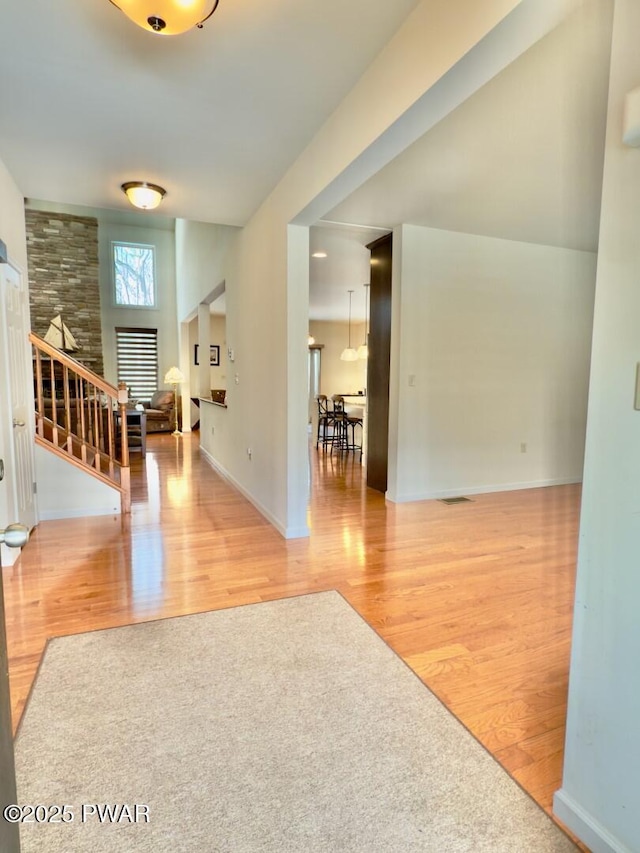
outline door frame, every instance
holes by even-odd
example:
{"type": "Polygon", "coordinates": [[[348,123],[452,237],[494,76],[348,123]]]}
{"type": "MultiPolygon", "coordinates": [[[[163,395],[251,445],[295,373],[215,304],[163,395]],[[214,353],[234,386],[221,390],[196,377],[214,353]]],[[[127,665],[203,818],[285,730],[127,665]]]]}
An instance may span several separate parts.
{"type": "MultiPolygon", "coordinates": [[[[31,529],[39,521],[35,494],[30,492],[29,514],[26,518],[20,507],[18,476],[26,477],[31,482],[21,487],[30,490],[35,483],[34,410],[34,395],[24,388],[23,411],[20,416],[25,422],[26,440],[23,444],[28,457],[19,464],[14,434],[13,419],[15,415],[13,390],[18,386],[20,377],[16,376],[12,370],[11,345],[7,306],[9,281],[8,270],[16,276],[19,283],[19,314],[21,318],[24,340],[15,357],[22,360],[23,382],[27,382],[32,370],[29,344],[27,338],[30,322],[27,281],[22,268],[9,257],[7,264],[0,264],[0,360],[4,365],[4,370],[0,371],[0,407],[2,412],[0,428],[8,482],[10,486],[10,500],[0,504],[0,524],[18,521],[25,524],[31,529]]],[[[20,551],[7,549],[3,544],[0,548],[0,558],[5,566],[14,564],[20,551]]]]}
{"type": "Polygon", "coordinates": [[[2,568],[0,562],[0,765],[2,769],[0,776],[0,849],[5,853],[19,853],[20,849],[19,828],[18,824],[9,823],[3,816],[5,807],[17,803],[13,734],[8,669],[8,656],[6,639],[2,574],[2,568]]]}
{"type": "MultiPolygon", "coordinates": [[[[0,765],[2,769],[0,776],[0,849],[9,853],[20,853],[19,825],[7,822],[1,814],[5,807],[17,802],[13,741],[13,733],[8,668],[8,655],[6,638],[2,567],[11,565],[18,556],[17,549],[8,549],[3,543],[0,547],[0,765]]],[[[15,475],[10,378],[5,304],[4,263],[0,267],[0,457],[5,461],[5,477],[0,483],[0,527],[4,527],[13,521],[17,502],[15,475]]],[[[21,276],[20,269],[11,262],[11,267],[21,276]]]]}

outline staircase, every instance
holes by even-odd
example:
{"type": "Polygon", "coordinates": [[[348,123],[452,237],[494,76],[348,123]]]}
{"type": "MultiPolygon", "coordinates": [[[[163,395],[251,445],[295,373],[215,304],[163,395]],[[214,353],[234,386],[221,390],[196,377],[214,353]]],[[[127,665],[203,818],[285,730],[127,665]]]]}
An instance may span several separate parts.
{"type": "Polygon", "coordinates": [[[126,424],[126,387],[118,389],[74,359],[32,332],[28,337],[34,349],[34,366],[36,425],[35,442],[120,492],[122,513],[129,513],[131,505],[129,455],[126,424]]]}

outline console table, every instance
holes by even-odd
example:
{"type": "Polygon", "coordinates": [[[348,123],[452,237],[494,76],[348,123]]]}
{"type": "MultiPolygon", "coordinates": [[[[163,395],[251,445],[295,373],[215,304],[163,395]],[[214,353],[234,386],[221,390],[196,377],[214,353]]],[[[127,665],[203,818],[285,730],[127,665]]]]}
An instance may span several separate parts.
{"type": "MultiPolygon", "coordinates": [[[[129,452],[135,452],[140,451],[142,457],[146,457],[147,414],[145,410],[128,409],[126,412],[126,419],[127,423],[126,427],[128,440],[129,452]]],[[[121,426],[121,415],[119,411],[115,413],[119,441],[121,426]]]]}

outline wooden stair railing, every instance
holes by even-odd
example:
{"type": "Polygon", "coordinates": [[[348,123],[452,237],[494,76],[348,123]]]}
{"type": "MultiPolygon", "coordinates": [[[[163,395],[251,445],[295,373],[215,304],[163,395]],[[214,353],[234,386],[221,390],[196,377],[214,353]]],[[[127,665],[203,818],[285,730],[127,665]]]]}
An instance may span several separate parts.
{"type": "MultiPolygon", "coordinates": [[[[35,442],[120,491],[122,513],[129,513],[131,505],[129,455],[127,432],[126,402],[119,402],[119,390],[72,357],[51,345],[32,331],[28,337],[34,349],[34,369],[36,424],[35,442]]],[[[126,386],[121,386],[121,399],[126,399],[126,386]]]]}

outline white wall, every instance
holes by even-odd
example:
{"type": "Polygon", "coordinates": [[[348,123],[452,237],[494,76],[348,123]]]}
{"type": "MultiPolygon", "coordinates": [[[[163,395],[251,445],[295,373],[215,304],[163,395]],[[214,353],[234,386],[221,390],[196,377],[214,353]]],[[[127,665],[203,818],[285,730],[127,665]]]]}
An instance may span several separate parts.
{"type": "Polygon", "coordinates": [[[210,389],[226,389],[228,381],[227,373],[228,369],[226,332],[226,317],[222,315],[211,315],[210,320],[210,339],[211,345],[219,346],[219,366],[210,366],[210,389]]]}
{"type": "Polygon", "coordinates": [[[267,508],[286,536],[306,535],[308,479],[307,446],[307,347],[309,258],[307,227],[442,118],[560,21],[575,1],[486,0],[482,5],[463,0],[423,0],[313,139],[239,235],[224,275],[227,286],[227,339],[237,355],[234,370],[239,382],[229,386],[229,417],[240,448],[253,447],[253,461],[248,463],[245,451],[230,449],[228,458],[220,461],[257,503],[267,508]]]}
{"type": "MultiPolygon", "coordinates": [[[[238,447],[237,437],[234,433],[233,423],[229,416],[229,409],[202,401],[200,409],[200,449],[207,462],[220,474],[237,488],[262,514],[266,519],[279,529],[279,520],[273,516],[267,506],[257,501],[254,495],[246,491],[243,485],[220,461],[224,459],[234,458],[238,447]]],[[[251,460],[247,459],[247,464],[251,465],[251,460]]]]}
{"type": "Polygon", "coordinates": [[[27,259],[24,202],[22,194],[1,160],[0,161],[0,237],[6,244],[10,260],[27,275],[27,259]]]}
{"type": "MultiPolygon", "coordinates": [[[[227,398],[232,425],[231,432],[238,437],[238,444],[222,464],[252,497],[256,505],[266,509],[284,535],[306,534],[306,520],[297,518],[292,530],[287,513],[288,491],[288,423],[292,410],[297,412],[302,404],[303,419],[302,430],[306,430],[307,410],[307,360],[306,319],[295,357],[291,356],[288,335],[289,310],[287,287],[288,235],[285,223],[265,210],[254,218],[242,232],[234,265],[227,279],[227,339],[235,354],[233,368],[234,382],[229,384],[227,398]],[[298,365],[302,371],[302,398],[289,396],[288,366],[294,371],[298,365]],[[246,448],[252,448],[252,459],[248,460],[246,448]]],[[[306,485],[295,493],[306,508],[306,485]]]]}
{"type": "Polygon", "coordinates": [[[586,451],[563,785],[553,804],[556,812],[595,851],[640,851],[640,614],[640,412],[633,407],[636,366],[640,359],[640,150],[627,148],[621,143],[623,95],[640,84],[640,55],[636,41],[640,26],[640,4],[635,0],[615,0],[609,108],[604,173],[586,451]]]}
{"type": "Polygon", "coordinates": [[[119,515],[121,511],[120,493],[115,489],[107,485],[40,446],[35,446],[35,468],[38,487],[38,502],[40,519],[44,521],[58,519],[102,515],[119,515]]]}
{"type": "MultiPolygon", "coordinates": [[[[337,393],[351,393],[366,389],[367,365],[366,360],[359,360],[355,362],[345,362],[340,360],[340,354],[347,345],[348,341],[348,324],[339,322],[319,321],[309,321],[309,332],[315,338],[316,344],[323,345],[321,360],[320,393],[330,396],[337,393]]],[[[357,349],[364,341],[365,323],[352,323],[351,332],[351,343],[357,349]]]]}
{"type": "MultiPolygon", "coordinates": [[[[194,222],[178,218],[175,227],[177,305],[178,318],[181,324],[180,367],[188,381],[181,386],[183,406],[183,411],[191,410],[192,422],[196,415],[188,398],[199,395],[203,376],[193,365],[193,349],[199,335],[198,313],[203,314],[203,309],[198,307],[204,302],[210,303],[212,293],[223,284],[235,244],[241,229],[236,227],[194,222]]],[[[208,388],[229,387],[225,384],[212,384],[208,388]]],[[[214,379],[222,382],[221,373],[214,379]]],[[[226,377],[226,356],[225,352],[225,373],[226,377]]],[[[210,337],[212,343],[218,342],[210,337]]],[[[221,347],[221,361],[223,356],[221,347]]]]}
{"type": "MultiPolygon", "coordinates": [[[[220,346],[220,366],[209,366],[208,382],[206,388],[202,389],[202,393],[205,397],[209,396],[211,389],[226,389],[228,380],[227,374],[228,366],[226,335],[226,317],[222,315],[210,315],[210,340],[212,345],[220,346]]],[[[199,396],[199,385],[198,368],[195,364],[194,357],[194,348],[199,338],[199,320],[196,316],[188,325],[189,370],[186,374],[189,380],[190,396],[199,396]]],[[[195,422],[200,416],[199,409],[191,402],[191,423],[195,422]]]]}
{"type": "Polygon", "coordinates": [[[154,328],[158,329],[159,388],[164,388],[163,377],[170,367],[178,364],[178,337],[175,254],[175,239],[173,231],[107,221],[99,214],[98,219],[99,258],[99,275],[101,299],[102,329],[105,378],[113,384],[117,384],[117,370],[115,328],[120,326],[129,327],[154,328]],[[114,283],[111,245],[112,241],[148,244],[155,247],[156,297],[156,307],[152,309],[123,307],[114,305],[114,283]]]}
{"type": "MultiPolygon", "coordinates": [[[[227,369],[228,365],[226,339],[226,318],[222,315],[210,315],[210,337],[211,345],[216,345],[220,347],[220,366],[210,366],[209,373],[208,389],[223,389],[227,387],[227,369]]],[[[194,358],[194,348],[198,341],[198,318],[194,318],[189,324],[189,350],[190,354],[189,377],[190,385],[192,389],[198,388],[198,370],[194,358]]],[[[205,396],[209,393],[206,388],[202,390],[205,396]]]]}
{"type": "Polygon", "coordinates": [[[391,401],[388,498],[398,501],[581,481],[582,475],[596,259],[594,254],[405,225],[394,232],[392,371],[396,392],[391,401]]]}
{"type": "Polygon", "coordinates": [[[227,261],[240,231],[238,227],[211,224],[177,219],[175,229],[176,261],[176,272],[178,295],[177,307],[179,321],[191,320],[199,303],[207,299],[213,290],[224,280],[227,261]]]}
{"type": "MultiPolygon", "coordinates": [[[[12,426],[12,417],[4,348],[5,342],[4,326],[0,331],[0,358],[4,363],[0,372],[0,458],[4,459],[5,467],[5,478],[0,484],[0,528],[4,529],[8,524],[18,521],[18,509],[15,493],[15,465],[13,455],[12,426]]],[[[13,265],[21,271],[27,281],[27,260],[23,195],[15,184],[4,164],[0,159],[0,238],[6,243],[9,259],[13,265]]],[[[19,553],[19,549],[9,549],[0,544],[0,563],[5,566],[12,565],[19,553]]],[[[4,310],[0,307],[0,323],[3,323],[4,310]]],[[[33,434],[33,423],[28,427],[33,434]]],[[[0,292],[0,299],[4,300],[4,295],[0,292]]]]}

